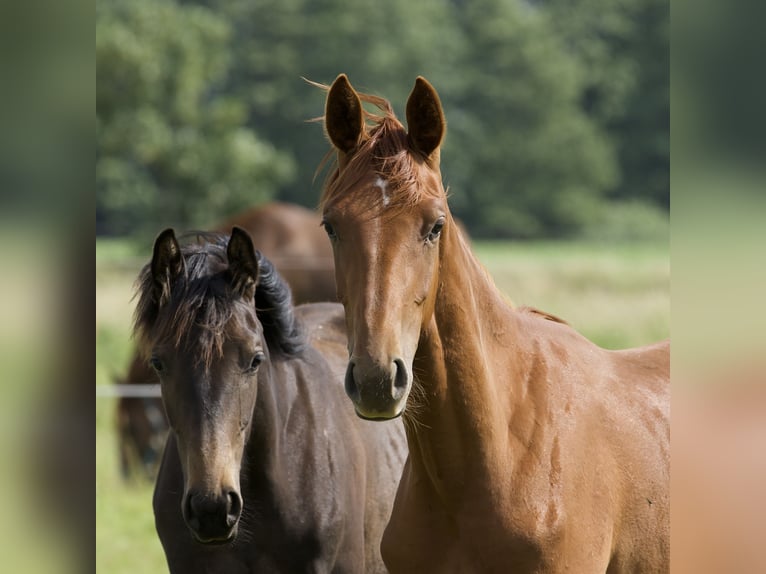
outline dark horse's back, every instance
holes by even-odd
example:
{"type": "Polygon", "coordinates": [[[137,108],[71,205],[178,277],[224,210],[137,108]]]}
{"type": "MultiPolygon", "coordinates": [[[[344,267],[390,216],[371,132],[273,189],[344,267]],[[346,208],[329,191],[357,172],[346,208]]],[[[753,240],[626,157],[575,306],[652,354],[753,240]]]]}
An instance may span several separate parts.
{"type": "Polygon", "coordinates": [[[171,431],[155,488],[154,506],[157,529],[172,572],[386,572],[380,554],[380,543],[390,515],[407,452],[403,425],[399,420],[376,423],[359,420],[345,394],[343,380],[348,355],[343,308],[339,304],[319,303],[296,306],[295,315],[307,336],[309,345],[295,357],[272,359],[272,396],[262,399],[265,389],[259,389],[256,411],[277,407],[276,447],[271,439],[251,435],[243,457],[241,475],[243,506],[239,535],[233,543],[211,548],[194,542],[181,516],[183,482],[174,435],[171,431]],[[276,463],[264,462],[270,453],[278,458],[276,463]]]}

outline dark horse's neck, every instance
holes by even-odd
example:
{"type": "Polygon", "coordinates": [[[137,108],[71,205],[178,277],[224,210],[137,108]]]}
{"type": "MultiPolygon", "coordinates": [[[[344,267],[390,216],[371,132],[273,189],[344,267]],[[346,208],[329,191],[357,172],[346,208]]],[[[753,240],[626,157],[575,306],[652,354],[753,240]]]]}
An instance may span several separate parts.
{"type": "Polygon", "coordinates": [[[279,456],[282,451],[282,443],[285,439],[283,432],[286,426],[286,419],[297,399],[298,391],[290,377],[280,377],[276,371],[284,369],[286,363],[296,359],[293,357],[277,357],[265,364],[269,371],[267,375],[258,379],[258,396],[255,403],[252,426],[245,450],[246,461],[243,462],[243,472],[249,473],[248,480],[270,481],[279,476],[283,471],[280,466],[284,457],[279,456]]]}
{"type": "Polygon", "coordinates": [[[505,443],[508,425],[508,392],[498,382],[498,368],[492,357],[507,356],[517,350],[519,342],[513,326],[514,311],[498,290],[452,221],[440,240],[439,286],[436,295],[433,314],[422,331],[414,366],[420,388],[416,389],[410,399],[413,403],[408,426],[408,439],[413,466],[426,474],[440,498],[447,504],[460,504],[454,498],[463,488],[469,476],[493,475],[486,466],[496,464],[505,443]]]}
{"type": "Polygon", "coordinates": [[[248,460],[253,468],[251,473],[274,473],[279,457],[281,436],[280,429],[285,428],[282,419],[288,413],[297,393],[290,376],[280,376],[280,371],[284,374],[284,364],[299,356],[305,351],[308,344],[304,332],[295,318],[290,289],[271,262],[259,253],[259,278],[255,298],[258,319],[262,324],[271,359],[265,363],[259,373],[257,401],[254,408],[252,428],[247,447],[248,460]]]}
{"type": "Polygon", "coordinates": [[[295,400],[296,389],[290,380],[279,380],[276,371],[284,366],[279,364],[292,359],[277,358],[269,361],[262,366],[269,370],[258,382],[259,387],[250,432],[242,462],[241,478],[243,486],[247,485],[249,497],[257,496],[258,500],[254,502],[260,514],[274,513],[273,520],[278,520],[280,500],[284,500],[287,496],[281,490],[281,478],[284,473],[282,456],[284,436],[282,431],[285,427],[285,415],[290,412],[289,403],[295,400]]]}

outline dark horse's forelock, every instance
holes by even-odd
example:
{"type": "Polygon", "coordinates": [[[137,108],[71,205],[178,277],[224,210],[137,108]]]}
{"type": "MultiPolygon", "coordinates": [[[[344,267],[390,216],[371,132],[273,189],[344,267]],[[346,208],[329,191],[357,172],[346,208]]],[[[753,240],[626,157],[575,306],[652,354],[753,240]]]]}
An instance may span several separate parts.
{"type": "MultiPolygon", "coordinates": [[[[177,348],[183,344],[194,345],[197,357],[207,368],[214,358],[221,356],[227,332],[226,327],[232,320],[245,324],[252,320],[251,307],[234,292],[230,283],[226,250],[229,237],[221,234],[195,233],[197,241],[183,245],[181,250],[185,265],[185,274],[173,284],[168,302],[161,306],[156,301],[150,263],[144,267],[137,280],[136,295],[138,300],[134,316],[134,333],[143,352],[147,355],[151,347],[161,342],[171,344],[177,348]]],[[[254,305],[255,315],[262,325],[264,337],[271,355],[293,356],[299,353],[305,345],[305,335],[294,315],[290,289],[269,260],[257,251],[259,272],[254,305]]]]}

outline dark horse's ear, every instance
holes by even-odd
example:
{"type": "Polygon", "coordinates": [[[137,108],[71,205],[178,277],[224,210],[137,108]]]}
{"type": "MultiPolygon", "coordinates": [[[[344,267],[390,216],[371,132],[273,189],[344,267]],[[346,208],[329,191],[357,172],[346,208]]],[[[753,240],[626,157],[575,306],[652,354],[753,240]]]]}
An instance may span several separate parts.
{"type": "Polygon", "coordinates": [[[426,157],[430,157],[440,146],[446,130],[446,122],[438,94],[429,82],[419,76],[416,80],[415,85],[408,99],[406,107],[406,115],[408,126],[408,135],[411,145],[426,157]]]}
{"type": "Polygon", "coordinates": [[[345,74],[340,74],[333,83],[327,95],[325,110],[325,129],[333,145],[343,153],[348,153],[357,146],[363,134],[364,128],[364,121],[362,104],[358,95],[350,84],[345,74]]]}
{"type": "Polygon", "coordinates": [[[227,249],[230,279],[234,292],[246,299],[254,299],[255,291],[259,272],[258,261],[250,235],[243,229],[235,226],[232,230],[227,249]]]}
{"type": "Polygon", "coordinates": [[[151,265],[154,298],[158,305],[164,305],[169,299],[172,288],[177,279],[185,273],[185,267],[179,244],[172,228],[168,228],[159,234],[154,244],[153,254],[151,265]]]}

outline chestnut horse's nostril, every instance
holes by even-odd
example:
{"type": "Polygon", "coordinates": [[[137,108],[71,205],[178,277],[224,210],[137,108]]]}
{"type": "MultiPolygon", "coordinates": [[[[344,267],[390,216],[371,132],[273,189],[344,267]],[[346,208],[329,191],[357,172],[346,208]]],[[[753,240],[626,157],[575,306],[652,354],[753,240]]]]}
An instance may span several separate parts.
{"type": "Polygon", "coordinates": [[[346,372],[345,377],[344,385],[345,391],[347,395],[352,401],[357,402],[360,396],[360,392],[356,382],[354,378],[353,369],[354,371],[354,361],[349,361],[346,372]]]}
{"type": "Polygon", "coordinates": [[[394,378],[394,385],[395,393],[398,393],[397,398],[407,389],[409,379],[406,367],[404,363],[401,359],[397,358],[394,362],[395,377],[394,378]]]}
{"type": "Polygon", "coordinates": [[[411,378],[407,367],[402,359],[377,361],[368,356],[362,356],[350,361],[345,374],[345,390],[354,405],[357,415],[363,418],[371,420],[381,420],[393,418],[400,415],[403,411],[405,401],[410,388],[411,378]]]}

